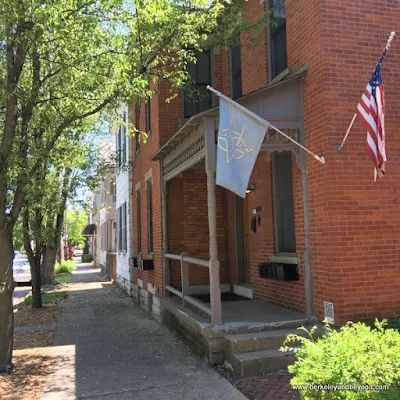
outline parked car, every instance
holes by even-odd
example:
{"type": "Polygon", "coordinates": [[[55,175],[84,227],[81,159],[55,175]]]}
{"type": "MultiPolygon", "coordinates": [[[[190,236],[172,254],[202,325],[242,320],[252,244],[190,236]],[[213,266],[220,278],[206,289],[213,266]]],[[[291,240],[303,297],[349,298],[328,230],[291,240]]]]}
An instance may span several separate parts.
{"type": "Polygon", "coordinates": [[[19,251],[14,251],[15,257],[15,259],[26,259],[26,256],[19,251]]]}
{"type": "Polygon", "coordinates": [[[13,276],[14,280],[18,283],[30,283],[31,281],[31,276],[30,265],[27,259],[25,258],[15,258],[13,262],[13,276]]]}

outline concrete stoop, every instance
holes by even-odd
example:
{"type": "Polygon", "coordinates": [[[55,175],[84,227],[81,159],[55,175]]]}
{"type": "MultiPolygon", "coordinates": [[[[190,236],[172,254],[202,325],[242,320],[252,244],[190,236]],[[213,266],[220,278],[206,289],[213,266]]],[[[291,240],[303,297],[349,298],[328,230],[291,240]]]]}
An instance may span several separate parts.
{"type": "MultiPolygon", "coordinates": [[[[231,366],[234,372],[241,377],[248,377],[278,371],[284,369],[295,361],[295,357],[294,352],[280,352],[280,348],[289,334],[295,334],[304,337],[308,336],[306,332],[293,328],[288,329],[274,329],[257,332],[245,333],[235,333],[226,335],[224,346],[226,360],[231,366]]],[[[319,329],[314,336],[320,336],[323,331],[319,329]]],[[[296,343],[291,343],[289,347],[296,347],[296,343]]]]}
{"type": "MultiPolygon", "coordinates": [[[[137,284],[132,284],[117,276],[116,282],[132,299],[142,309],[178,333],[181,338],[190,346],[195,353],[206,358],[211,365],[229,364],[237,375],[244,377],[259,375],[284,369],[295,360],[294,352],[280,352],[280,348],[289,334],[296,334],[304,337],[308,336],[306,332],[296,329],[300,326],[312,326],[317,322],[312,319],[292,320],[261,324],[213,327],[208,323],[203,323],[198,321],[186,312],[180,309],[166,299],[159,296],[156,287],[148,283],[146,289],[141,281],[137,284]]],[[[323,331],[320,327],[314,336],[319,337],[323,331]]],[[[290,348],[297,345],[291,343],[290,348]]]]}

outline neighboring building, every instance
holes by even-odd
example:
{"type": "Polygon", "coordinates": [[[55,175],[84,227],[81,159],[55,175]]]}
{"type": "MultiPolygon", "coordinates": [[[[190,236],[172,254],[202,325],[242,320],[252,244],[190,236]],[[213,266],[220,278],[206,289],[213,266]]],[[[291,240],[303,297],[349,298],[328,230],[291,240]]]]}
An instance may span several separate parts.
{"type": "Polygon", "coordinates": [[[116,239],[116,189],[115,166],[115,142],[112,140],[101,140],[99,144],[98,157],[98,161],[101,166],[102,176],[98,188],[94,191],[93,211],[94,215],[93,220],[96,225],[96,234],[94,258],[94,263],[97,268],[101,268],[103,272],[109,272],[113,262],[115,263],[116,239]],[[115,255],[110,257],[109,255],[115,255]]]}
{"type": "Polygon", "coordinates": [[[116,137],[116,215],[117,222],[116,229],[116,234],[117,268],[116,275],[117,282],[129,292],[130,288],[132,270],[129,264],[129,258],[131,257],[132,241],[131,231],[132,223],[132,179],[131,156],[131,149],[132,141],[128,134],[129,121],[128,120],[128,105],[123,105],[119,111],[119,120],[113,131],[116,137]]]}
{"type": "MultiPolygon", "coordinates": [[[[246,358],[229,352],[236,346],[224,333],[239,330],[247,332],[280,326],[292,327],[326,317],[337,326],[349,320],[369,320],[397,314],[400,308],[400,208],[400,164],[395,154],[400,151],[400,140],[396,140],[396,127],[400,122],[398,112],[400,84],[393,71],[400,59],[395,51],[389,52],[382,67],[386,90],[386,119],[388,163],[386,176],[377,184],[373,182],[372,164],[365,149],[365,129],[357,121],[341,155],[337,150],[363,91],[392,27],[400,17],[400,8],[387,9],[386,2],[353,3],[344,1],[286,0],[286,11],[276,16],[276,23],[262,32],[258,46],[253,47],[247,34],[241,34],[241,46],[201,53],[196,66],[191,67],[192,76],[201,92],[209,84],[267,120],[316,153],[325,155],[326,162],[323,166],[272,130],[268,131],[249,183],[248,196],[243,200],[215,184],[215,144],[219,120],[218,98],[210,94],[194,104],[182,95],[167,104],[168,86],[163,82],[158,86],[159,92],[136,113],[131,110],[131,121],[149,134],[146,145],[132,138],[133,191],[131,212],[134,262],[132,293],[145,309],[185,333],[197,351],[207,355],[212,364],[228,359],[238,373],[246,374],[246,358]],[[253,300],[223,301],[236,298],[230,294],[222,296],[222,328],[217,328],[221,321],[220,291],[233,293],[253,300]],[[199,310],[212,314],[212,324],[199,310]],[[183,310],[182,291],[189,295],[183,310]],[[210,293],[211,308],[207,302],[206,293],[210,293]],[[193,258],[185,259],[183,252],[193,258]]],[[[270,2],[243,1],[244,18],[254,22],[270,2]]],[[[272,352],[260,356],[266,372],[279,356],[272,352]]]]}

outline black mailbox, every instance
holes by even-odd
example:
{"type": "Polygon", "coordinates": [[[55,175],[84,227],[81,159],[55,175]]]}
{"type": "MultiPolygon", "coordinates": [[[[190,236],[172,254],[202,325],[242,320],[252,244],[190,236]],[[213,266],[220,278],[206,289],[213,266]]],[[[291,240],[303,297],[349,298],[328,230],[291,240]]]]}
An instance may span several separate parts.
{"type": "Polygon", "coordinates": [[[140,266],[139,268],[143,270],[154,270],[154,263],[152,259],[141,259],[140,262],[140,266]]]}
{"type": "Polygon", "coordinates": [[[258,265],[259,269],[259,275],[261,278],[278,280],[283,281],[290,281],[299,280],[298,267],[296,264],[277,263],[271,262],[265,262],[267,263],[262,263],[258,265]]]}

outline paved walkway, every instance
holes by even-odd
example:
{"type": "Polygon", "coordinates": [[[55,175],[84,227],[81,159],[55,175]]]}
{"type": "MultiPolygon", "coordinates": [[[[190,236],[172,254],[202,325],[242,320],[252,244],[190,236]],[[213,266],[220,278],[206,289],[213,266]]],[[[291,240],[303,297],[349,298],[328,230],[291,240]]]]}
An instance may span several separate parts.
{"type": "Polygon", "coordinates": [[[149,399],[176,400],[245,400],[246,398],[233,386],[212,369],[206,362],[196,356],[164,326],[153,319],[133,304],[130,298],[100,276],[99,271],[88,266],[81,265],[73,275],[69,288],[70,292],[57,328],[55,339],[57,366],[41,396],[42,400],[98,399],[103,400],[120,400],[124,399],[145,400],[149,399]]]}
{"type": "Polygon", "coordinates": [[[290,387],[290,383],[291,375],[287,372],[274,372],[276,373],[271,373],[264,376],[254,377],[242,379],[237,385],[241,392],[242,392],[247,396],[249,400],[299,400],[300,396],[299,392],[294,390],[290,387]]]}

